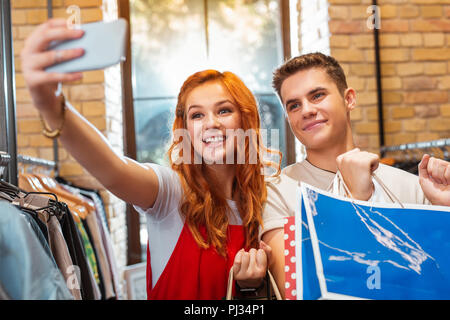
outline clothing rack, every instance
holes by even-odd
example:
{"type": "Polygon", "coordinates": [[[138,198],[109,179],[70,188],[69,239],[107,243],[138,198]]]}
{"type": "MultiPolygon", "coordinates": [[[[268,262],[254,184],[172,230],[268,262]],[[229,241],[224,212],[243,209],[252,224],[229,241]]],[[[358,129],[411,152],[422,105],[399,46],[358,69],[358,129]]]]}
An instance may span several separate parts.
{"type": "Polygon", "coordinates": [[[56,170],[57,166],[55,162],[53,161],[31,157],[30,156],[18,155],[17,158],[18,163],[26,164],[36,166],[44,167],[52,170],[56,170]]]}
{"type": "Polygon", "coordinates": [[[440,148],[450,146],[450,138],[446,139],[442,139],[425,142],[421,142],[404,144],[395,146],[384,147],[380,148],[382,153],[393,151],[409,150],[413,149],[417,149],[440,148]]]}
{"type": "Polygon", "coordinates": [[[10,162],[11,157],[10,156],[8,153],[1,151],[0,152],[0,178],[2,178],[5,171],[10,162]]]}
{"type": "Polygon", "coordinates": [[[417,174],[417,165],[421,160],[424,154],[427,153],[434,157],[448,161],[450,158],[450,137],[445,139],[442,139],[424,142],[412,143],[386,147],[381,148],[382,162],[386,164],[392,165],[415,174],[417,174]]]}
{"type": "MultiPolygon", "coordinates": [[[[96,190],[84,189],[58,181],[46,174],[35,174],[23,173],[24,182],[20,189],[6,181],[0,180],[2,229],[0,227],[0,236],[4,250],[0,250],[0,260],[8,265],[0,274],[0,286],[13,295],[5,297],[9,299],[26,299],[37,300],[50,299],[101,300],[117,299],[121,298],[120,278],[116,263],[103,202],[96,190]],[[77,267],[77,277],[73,277],[73,266],[77,267]],[[47,284],[39,291],[32,288],[41,287],[43,283],[47,284]],[[26,286],[16,284],[26,283],[26,286]]],[[[56,164],[52,161],[27,156],[17,155],[17,163],[54,169],[56,164]]],[[[5,168],[13,158],[5,152],[0,152],[0,169],[5,168]]]]}
{"type": "MultiPolygon", "coordinates": [[[[12,36],[11,17],[11,0],[2,0],[0,3],[0,89],[0,150],[6,153],[9,157],[8,166],[3,165],[1,171],[1,177],[11,184],[17,185],[17,170],[16,155],[17,151],[16,140],[15,101],[14,78],[14,60],[12,36]]],[[[6,155],[2,155],[2,159],[6,160],[6,155]]]]}
{"type": "MultiPolygon", "coordinates": [[[[59,162],[58,141],[59,140],[55,139],[53,141],[53,154],[55,166],[54,168],[55,174],[55,176],[58,176],[59,170],[58,164],[59,162]]],[[[51,0],[47,0],[47,15],[48,19],[54,18],[53,17],[53,1],[51,0]]]]}
{"type": "MultiPolygon", "coordinates": [[[[57,167],[57,164],[53,161],[38,158],[22,155],[18,155],[17,158],[17,162],[23,164],[37,166],[42,167],[56,171],[57,167]]],[[[11,157],[8,153],[1,151],[0,152],[0,177],[3,177],[4,172],[10,163],[11,161],[11,157]]]]}

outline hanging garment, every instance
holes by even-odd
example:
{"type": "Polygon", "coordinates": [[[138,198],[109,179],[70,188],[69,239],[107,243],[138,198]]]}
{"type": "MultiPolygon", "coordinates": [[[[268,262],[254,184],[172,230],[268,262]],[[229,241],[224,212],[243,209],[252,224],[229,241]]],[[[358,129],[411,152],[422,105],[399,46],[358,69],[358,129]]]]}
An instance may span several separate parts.
{"type": "MultiPolygon", "coordinates": [[[[61,244],[59,246],[52,243],[53,239],[48,242],[53,249],[52,256],[55,250],[59,251],[58,259],[58,265],[65,276],[74,278],[77,283],[72,286],[74,290],[78,290],[82,299],[101,299],[101,295],[91,267],[88,262],[84,251],[85,247],[74,221],[74,217],[65,203],[57,202],[59,214],[57,216],[57,221],[55,221],[55,215],[50,211],[54,208],[47,208],[45,213],[41,212],[37,221],[41,220],[47,224],[52,224],[54,233],[58,223],[64,238],[67,253],[61,244]],[[66,256],[68,251],[69,257],[66,256]]],[[[77,195],[71,195],[65,190],[56,185],[56,182],[48,180],[51,179],[41,175],[40,174],[39,178],[30,174],[20,176],[23,183],[27,182],[32,193],[29,195],[19,189],[15,190],[10,194],[14,201],[23,207],[36,210],[37,207],[48,207],[49,200],[46,193],[46,197],[41,197],[42,193],[36,196],[36,191],[44,191],[43,185],[58,193],[58,197],[62,194],[64,199],[71,198],[70,203],[77,211],[76,220],[79,221],[81,215],[90,211],[86,208],[81,207],[84,205],[83,199],[77,198],[77,195]],[[75,205],[73,201],[78,201],[75,205]],[[17,194],[13,193],[18,190],[17,194]]],[[[57,200],[55,194],[51,195],[57,200]]],[[[50,235],[52,230],[47,230],[50,235]]],[[[76,292],[74,297],[78,298],[76,292]]],[[[3,190],[9,186],[4,186],[3,190]]],[[[7,193],[11,190],[6,189],[7,193]]]]}
{"type": "Polygon", "coordinates": [[[101,217],[107,227],[108,233],[110,230],[106,215],[106,210],[99,191],[98,190],[90,189],[75,185],[74,184],[59,176],[54,179],[63,187],[72,192],[78,192],[83,195],[91,199],[95,204],[96,210],[99,210],[101,217]]]}
{"type": "Polygon", "coordinates": [[[83,222],[76,222],[76,225],[80,234],[83,244],[88,262],[93,274],[96,283],[99,284],[100,281],[99,278],[97,260],[92,245],[85,229],[82,223],[83,222]]]}
{"type": "Polygon", "coordinates": [[[89,263],[88,265],[88,269],[89,273],[88,273],[90,280],[91,283],[94,284],[92,290],[93,288],[93,299],[96,300],[101,300],[102,298],[102,296],[99,287],[96,283],[96,279],[95,278],[91,267],[89,263]]]}
{"type": "Polygon", "coordinates": [[[39,226],[35,219],[32,217],[37,215],[35,214],[37,213],[33,213],[20,210],[19,211],[29,223],[37,238],[43,247],[44,250],[48,255],[51,260],[54,264],[56,267],[57,265],[50,250],[50,248],[48,244],[48,240],[46,238],[43,233],[43,230],[45,231],[45,236],[46,234],[48,238],[47,231],[48,233],[47,229],[43,223],[36,217],[37,221],[41,222],[41,226],[39,226]]]}
{"type": "Polygon", "coordinates": [[[11,299],[41,300],[54,299],[74,300],[73,297],[60,270],[55,265],[43,248],[30,225],[16,207],[5,201],[0,201],[0,284],[11,299]]]}
{"type": "Polygon", "coordinates": [[[98,281],[98,287],[100,292],[101,298],[102,300],[106,296],[105,292],[104,285],[103,275],[99,266],[99,260],[97,251],[94,245],[93,244],[93,239],[86,221],[85,220],[81,220],[81,222],[86,233],[92,246],[93,251],[97,262],[97,270],[99,283],[98,281]]]}
{"type": "MultiPolygon", "coordinates": [[[[102,284],[105,289],[106,287],[105,282],[108,281],[108,277],[110,277],[112,281],[115,298],[119,299],[121,297],[120,276],[117,265],[116,256],[114,252],[113,243],[110,235],[109,226],[107,222],[104,205],[98,191],[84,188],[76,186],[60,177],[55,179],[67,190],[75,194],[81,195],[89,199],[94,203],[95,209],[95,213],[97,220],[96,228],[99,232],[101,241],[103,248],[96,243],[93,239],[92,232],[90,232],[90,238],[96,252],[97,260],[98,262],[102,257],[103,249],[106,256],[107,261],[109,265],[108,268],[99,268],[99,272],[102,276],[102,282],[100,288],[104,296],[106,295],[106,291],[102,289],[102,284]]],[[[84,219],[83,223],[86,230],[89,230],[89,226],[84,219]]],[[[92,221],[88,224],[92,225],[92,221]]]]}
{"type": "Polygon", "coordinates": [[[95,295],[94,293],[96,284],[89,275],[89,268],[87,258],[85,253],[83,244],[75,222],[71,213],[67,206],[65,206],[66,213],[62,221],[62,227],[64,231],[64,236],[69,245],[71,256],[73,256],[76,261],[76,265],[79,267],[81,279],[80,279],[83,296],[83,300],[95,300],[95,295]]]}
{"type": "MultiPolygon", "coordinates": [[[[100,211],[96,210],[95,215],[96,215],[97,223],[99,227],[99,230],[109,264],[115,295],[118,300],[121,296],[120,279],[120,275],[117,267],[116,258],[111,237],[104,219],[102,219],[102,215],[100,211]]],[[[96,207],[99,202],[95,201],[96,207]]],[[[93,196],[99,198],[95,193],[93,196]]]]}
{"type": "Polygon", "coordinates": [[[85,189],[80,189],[80,194],[92,200],[93,202],[99,217],[102,221],[105,226],[107,231],[110,232],[108,222],[106,216],[106,212],[104,204],[98,191],[95,190],[89,191],[85,189]]]}
{"type": "Polygon", "coordinates": [[[93,287],[94,299],[96,300],[100,300],[102,296],[99,286],[100,281],[99,277],[97,260],[95,255],[94,250],[86,231],[84,227],[82,221],[78,222],[75,222],[79,233],[80,238],[82,241],[83,246],[88,264],[87,264],[89,271],[89,275],[91,279],[90,283],[93,287]]]}
{"type": "Polygon", "coordinates": [[[76,265],[72,260],[66,241],[62,232],[61,226],[55,215],[51,215],[47,212],[39,212],[38,215],[41,220],[42,221],[47,224],[49,243],[50,249],[55,260],[65,280],[67,281],[69,289],[76,300],[82,300],[81,289],[81,282],[77,273],[76,265]]]}
{"type": "MultiPolygon", "coordinates": [[[[58,220],[65,214],[61,210],[59,202],[49,199],[50,196],[56,198],[55,194],[43,194],[35,191],[27,192],[3,181],[0,181],[1,190],[3,195],[6,193],[10,198],[8,201],[15,206],[20,208],[24,211],[30,212],[34,210],[33,218],[36,217],[36,221],[40,221],[40,225],[44,224],[46,226],[40,228],[46,232],[46,237],[51,253],[73,296],[77,300],[81,299],[80,283],[78,278],[78,274],[75,273],[75,267],[68,251],[67,245],[64,238],[61,233],[61,227],[58,220]]],[[[1,197],[7,200],[7,197],[1,197]]]]}
{"type": "MultiPolygon", "coordinates": [[[[19,184],[20,184],[28,189],[21,191],[25,194],[14,201],[13,203],[29,209],[36,210],[38,208],[47,207],[49,202],[48,198],[50,195],[55,198],[55,205],[58,209],[59,213],[56,219],[49,208],[46,213],[39,212],[38,216],[39,220],[47,225],[51,222],[56,229],[57,225],[62,231],[63,235],[65,230],[60,222],[64,222],[66,214],[70,214],[65,203],[59,202],[57,196],[49,189],[45,189],[43,184],[40,183],[45,179],[36,177],[32,174],[21,174],[19,177],[19,184]],[[42,196],[42,192],[46,193],[45,197],[42,196]],[[29,191],[29,194],[24,193],[29,191]]],[[[61,251],[68,251],[72,263],[68,266],[61,267],[62,260],[57,263],[65,277],[67,272],[71,273],[78,268],[79,264],[77,258],[74,254],[73,244],[74,238],[70,233],[69,236],[64,236],[64,240],[65,244],[54,245],[53,250],[61,251]]],[[[83,288],[79,278],[76,286],[82,298],[83,288]]],[[[55,231],[55,236],[59,238],[59,232],[55,231]]],[[[50,246],[52,245],[52,241],[50,238],[49,241],[50,246]]],[[[76,277],[80,278],[80,273],[78,272],[76,277]]],[[[56,187],[52,186],[53,190],[58,190],[56,187]]],[[[49,182],[45,180],[48,186],[49,182]]],[[[48,234],[50,234],[50,230],[48,230],[48,234]]]]}
{"type": "Polygon", "coordinates": [[[34,221],[33,225],[35,225],[41,231],[40,233],[44,238],[47,245],[48,247],[48,231],[46,226],[38,217],[35,211],[31,210],[27,210],[21,207],[20,212],[27,215],[29,219],[33,220],[34,221]]]}
{"type": "Polygon", "coordinates": [[[111,273],[104,246],[102,242],[96,217],[95,218],[95,213],[92,213],[87,216],[86,221],[93,238],[93,243],[97,250],[99,258],[100,268],[102,271],[105,289],[105,299],[110,299],[115,297],[111,273]]]}
{"type": "Polygon", "coordinates": [[[4,289],[1,283],[0,284],[0,300],[11,300],[10,296],[9,295],[4,289]]]}

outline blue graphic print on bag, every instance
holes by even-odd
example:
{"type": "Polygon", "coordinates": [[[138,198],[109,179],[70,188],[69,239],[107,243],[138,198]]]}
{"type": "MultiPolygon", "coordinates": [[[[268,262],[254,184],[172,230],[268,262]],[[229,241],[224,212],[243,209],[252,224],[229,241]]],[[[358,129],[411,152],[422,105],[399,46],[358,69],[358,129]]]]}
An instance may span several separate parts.
{"type": "Polygon", "coordinates": [[[302,183],[301,192],[303,197],[302,206],[302,225],[306,223],[307,227],[302,226],[303,286],[304,299],[313,298],[407,299],[450,299],[450,276],[448,272],[450,265],[450,208],[446,207],[404,204],[404,209],[397,205],[364,202],[336,196],[302,183]],[[314,278],[320,289],[320,296],[309,294],[314,278]],[[308,266],[312,259],[315,268],[308,266]],[[304,236],[306,232],[310,233],[310,239],[304,236]],[[308,255],[312,253],[313,259],[308,255]]]}

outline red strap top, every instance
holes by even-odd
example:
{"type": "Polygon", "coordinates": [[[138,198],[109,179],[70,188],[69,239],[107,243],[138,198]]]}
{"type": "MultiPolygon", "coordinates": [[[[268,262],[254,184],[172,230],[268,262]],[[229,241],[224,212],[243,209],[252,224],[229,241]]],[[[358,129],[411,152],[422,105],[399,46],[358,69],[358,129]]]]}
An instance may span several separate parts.
{"type": "MultiPolygon", "coordinates": [[[[219,300],[224,298],[226,294],[228,275],[230,269],[233,264],[235,255],[245,245],[244,226],[232,225],[228,226],[227,258],[220,256],[214,248],[203,249],[198,246],[187,224],[185,223],[175,248],[165,268],[153,289],[152,288],[151,258],[148,245],[147,248],[147,298],[150,300],[219,300]]],[[[206,239],[206,230],[204,227],[199,230],[206,239]]]]}

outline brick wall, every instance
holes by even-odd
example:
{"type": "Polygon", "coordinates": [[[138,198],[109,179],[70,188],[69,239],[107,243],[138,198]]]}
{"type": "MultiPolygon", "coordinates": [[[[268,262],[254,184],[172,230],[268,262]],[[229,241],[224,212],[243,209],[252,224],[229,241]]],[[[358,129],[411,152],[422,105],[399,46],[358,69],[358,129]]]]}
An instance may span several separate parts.
{"type": "Polygon", "coordinates": [[[357,94],[357,107],[351,114],[353,132],[356,145],[361,148],[373,152],[378,152],[379,142],[378,130],[377,101],[374,56],[374,42],[373,31],[367,27],[366,22],[369,15],[366,10],[372,1],[345,1],[331,0],[329,3],[329,26],[331,35],[330,39],[331,55],[335,57],[341,64],[347,77],[348,85],[354,88],[357,94]]]}
{"type": "MultiPolygon", "coordinates": [[[[122,110],[122,98],[121,94],[122,90],[121,73],[122,72],[121,65],[115,65],[104,70],[105,79],[104,83],[105,87],[105,96],[104,105],[105,111],[104,115],[106,122],[106,136],[115,152],[123,155],[123,133],[122,110]]],[[[126,204],[109,192],[105,191],[103,193],[104,199],[107,199],[109,216],[109,220],[113,241],[115,245],[117,256],[121,266],[125,266],[127,262],[127,240],[126,217],[126,204]]],[[[103,21],[110,21],[118,18],[118,13],[117,0],[103,0],[103,21]]]]}
{"type": "MultiPolygon", "coordinates": [[[[380,52],[384,110],[385,141],[386,145],[395,145],[405,143],[446,138],[450,137],[450,78],[448,74],[450,70],[450,4],[448,0],[380,0],[378,3],[381,15],[380,42],[380,52]]],[[[379,153],[379,142],[378,123],[373,30],[367,28],[367,21],[370,15],[366,10],[373,2],[369,0],[328,0],[330,54],[341,62],[347,76],[348,84],[356,89],[358,106],[351,114],[352,124],[356,144],[363,149],[379,153]]],[[[312,5],[316,1],[302,0],[303,5],[312,5]]],[[[307,47],[301,50],[310,51],[307,47]]]]}
{"type": "MultiPolygon", "coordinates": [[[[31,156],[50,160],[54,159],[52,141],[41,134],[41,126],[36,109],[32,106],[30,97],[24,83],[20,65],[20,52],[23,46],[24,40],[37,25],[47,20],[47,0],[12,0],[12,27],[15,56],[16,86],[17,140],[19,154],[31,156]]],[[[105,70],[85,72],[82,80],[74,83],[64,85],[63,90],[67,98],[76,109],[99,130],[100,130],[111,143],[116,152],[123,155],[122,134],[122,113],[120,66],[115,66],[105,70]]],[[[60,145],[59,152],[60,175],[68,180],[85,187],[100,189],[105,204],[116,256],[120,268],[126,265],[126,233],[125,204],[103,188],[98,181],[85,171],[60,145]]],[[[81,22],[86,23],[110,19],[117,16],[117,6],[114,0],[86,0],[53,0],[53,13],[54,17],[68,18],[70,14],[65,11],[71,5],[78,5],[81,10],[81,22]]]]}
{"type": "Polygon", "coordinates": [[[395,144],[431,140],[450,136],[450,118],[446,111],[449,107],[450,97],[449,93],[450,85],[450,77],[448,77],[450,54],[450,39],[449,35],[450,27],[450,1],[424,1],[414,0],[405,5],[396,4],[391,1],[387,1],[385,6],[392,13],[386,18],[387,28],[381,27],[381,36],[387,38],[381,45],[388,50],[394,50],[399,61],[394,63],[385,55],[382,61],[385,62],[384,80],[383,84],[396,102],[386,102],[387,125],[390,129],[389,135],[386,136],[386,144],[395,144]],[[395,24],[401,27],[395,29],[395,24]]]}

